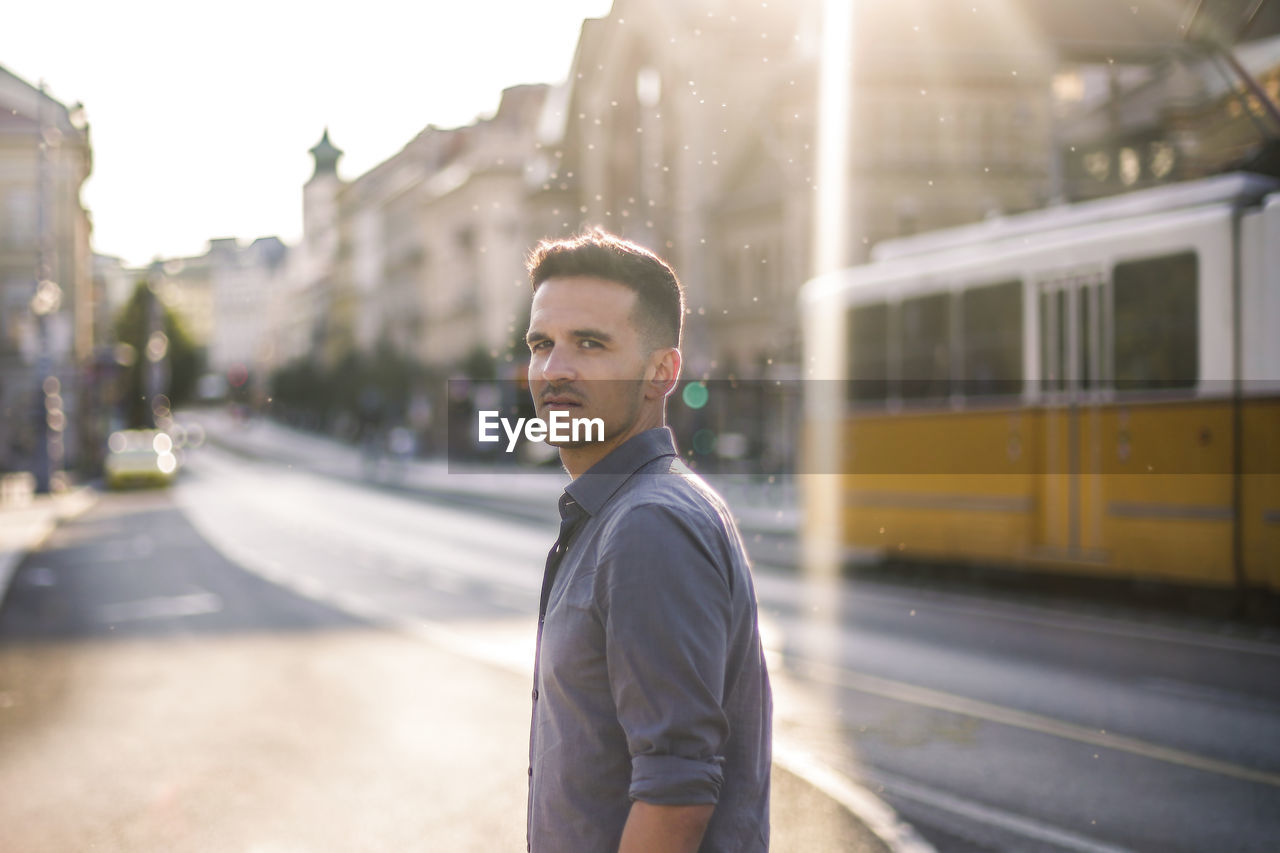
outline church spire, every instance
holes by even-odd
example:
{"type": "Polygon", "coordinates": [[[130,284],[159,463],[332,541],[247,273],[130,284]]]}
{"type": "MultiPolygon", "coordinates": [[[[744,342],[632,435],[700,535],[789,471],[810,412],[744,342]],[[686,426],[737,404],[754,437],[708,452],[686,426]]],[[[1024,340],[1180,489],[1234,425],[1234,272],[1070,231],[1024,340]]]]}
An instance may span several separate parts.
{"type": "Polygon", "coordinates": [[[336,164],[344,152],[332,144],[329,138],[327,126],[320,141],[308,151],[315,160],[315,170],[312,178],[325,174],[336,175],[336,164]]]}

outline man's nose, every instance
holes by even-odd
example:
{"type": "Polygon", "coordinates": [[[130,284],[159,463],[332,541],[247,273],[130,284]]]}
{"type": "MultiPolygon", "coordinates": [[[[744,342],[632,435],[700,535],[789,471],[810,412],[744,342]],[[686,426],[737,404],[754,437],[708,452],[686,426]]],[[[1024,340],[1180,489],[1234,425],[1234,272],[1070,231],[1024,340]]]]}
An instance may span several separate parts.
{"type": "Polygon", "coordinates": [[[553,347],[542,364],[540,372],[543,379],[553,383],[574,380],[577,375],[572,354],[561,347],[553,347]]]}

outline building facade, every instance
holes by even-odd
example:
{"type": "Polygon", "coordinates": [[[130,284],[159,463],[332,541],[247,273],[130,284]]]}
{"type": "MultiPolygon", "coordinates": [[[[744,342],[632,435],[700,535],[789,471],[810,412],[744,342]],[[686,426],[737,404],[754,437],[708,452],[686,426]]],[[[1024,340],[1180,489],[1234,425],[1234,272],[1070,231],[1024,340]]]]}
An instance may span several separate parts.
{"type": "Polygon", "coordinates": [[[313,294],[318,335],[311,352],[330,369],[352,353],[365,358],[387,349],[433,375],[446,376],[482,361],[504,363],[528,306],[522,262],[531,237],[526,214],[526,177],[536,126],[548,86],[526,85],[505,90],[495,115],[464,127],[445,129],[429,126],[395,155],[352,181],[342,183],[317,160],[317,171],[308,187],[307,204],[314,214],[304,218],[303,265],[291,266],[291,275],[304,277],[293,292],[313,294]]]}
{"type": "MultiPolygon", "coordinates": [[[[795,375],[799,359],[798,286],[812,275],[819,45],[823,24],[821,3],[743,4],[716,0],[646,3],[616,0],[609,17],[585,21],[566,89],[548,101],[532,191],[538,221],[562,235],[596,223],[665,252],[680,271],[689,295],[687,352],[690,376],[758,377],[795,375]]],[[[1055,194],[1051,102],[1052,51],[1043,37],[1024,39],[951,3],[931,1],[897,8],[887,4],[856,4],[850,61],[850,260],[858,261],[877,240],[1042,206],[1055,194]]]]}
{"type": "Polygon", "coordinates": [[[288,249],[278,237],[260,237],[244,247],[234,238],[211,241],[210,253],[213,260],[211,278],[213,327],[208,346],[207,371],[223,377],[234,387],[251,381],[258,388],[265,380],[274,340],[273,330],[269,324],[270,308],[277,292],[283,287],[288,259],[288,249]]]}
{"type": "Polygon", "coordinates": [[[79,196],[93,164],[88,126],[81,106],[68,107],[0,66],[0,471],[32,471],[41,490],[60,485],[60,471],[80,467],[99,438],[93,433],[94,415],[86,404],[84,366],[91,357],[94,343],[94,297],[89,215],[79,196]]]}
{"type": "Polygon", "coordinates": [[[1272,35],[1235,46],[1235,58],[1261,89],[1261,98],[1241,78],[1227,72],[1222,59],[1203,50],[1187,49],[1153,55],[1144,62],[1130,62],[1118,68],[1108,63],[1079,63],[1063,68],[1059,77],[1064,131],[1059,139],[1070,199],[1084,200],[1242,168],[1275,173],[1280,163],[1274,152],[1280,137],[1280,125],[1269,116],[1262,97],[1280,106],[1280,36],[1272,35]]]}

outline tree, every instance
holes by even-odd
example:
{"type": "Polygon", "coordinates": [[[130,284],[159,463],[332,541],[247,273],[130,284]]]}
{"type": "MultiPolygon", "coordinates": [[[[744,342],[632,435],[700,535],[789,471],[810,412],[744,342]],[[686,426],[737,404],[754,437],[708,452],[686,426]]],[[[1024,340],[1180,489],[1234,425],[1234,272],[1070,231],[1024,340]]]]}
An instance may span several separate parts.
{"type": "Polygon", "coordinates": [[[199,358],[193,343],[176,315],[163,304],[145,280],[140,280],[128,302],[117,317],[115,328],[117,341],[131,348],[133,357],[120,376],[122,413],[127,428],[147,428],[155,425],[154,402],[150,398],[152,390],[169,398],[171,407],[178,407],[191,399],[199,373],[199,358]],[[148,373],[157,370],[159,381],[152,387],[149,382],[154,381],[148,373]]]}

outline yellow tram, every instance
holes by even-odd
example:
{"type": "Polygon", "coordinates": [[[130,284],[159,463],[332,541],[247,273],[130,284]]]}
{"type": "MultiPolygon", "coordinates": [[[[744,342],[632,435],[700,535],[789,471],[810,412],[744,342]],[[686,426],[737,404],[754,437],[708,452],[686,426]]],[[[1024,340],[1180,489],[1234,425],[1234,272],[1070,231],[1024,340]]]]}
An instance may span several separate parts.
{"type": "Polygon", "coordinates": [[[832,517],[842,552],[985,564],[1090,576],[1280,593],[1280,180],[1249,174],[1230,174],[884,242],[875,247],[870,263],[811,280],[801,292],[805,336],[806,470],[839,472],[838,486],[826,493],[840,508],[832,517]]]}

